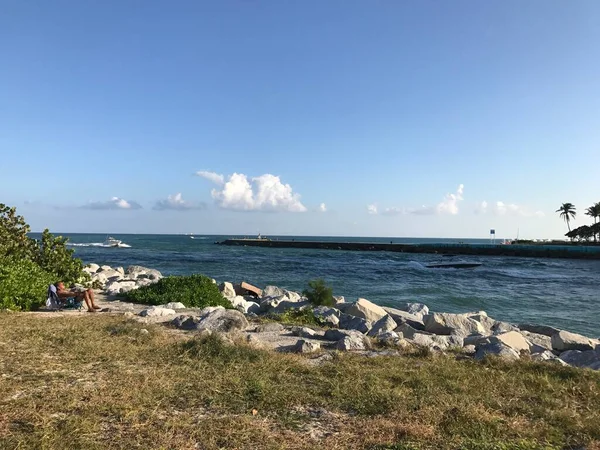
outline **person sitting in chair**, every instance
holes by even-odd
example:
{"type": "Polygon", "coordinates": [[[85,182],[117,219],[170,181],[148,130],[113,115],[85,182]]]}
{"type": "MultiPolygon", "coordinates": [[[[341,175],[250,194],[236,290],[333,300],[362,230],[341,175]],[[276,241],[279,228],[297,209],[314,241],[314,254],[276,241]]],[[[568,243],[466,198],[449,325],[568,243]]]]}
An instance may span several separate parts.
{"type": "Polygon", "coordinates": [[[59,299],[63,300],[74,297],[79,301],[84,300],[88,309],[88,312],[95,312],[100,309],[95,303],[94,293],[92,289],[86,289],[78,290],[74,289],[68,290],[65,287],[63,282],[59,280],[55,285],[59,299]]]}

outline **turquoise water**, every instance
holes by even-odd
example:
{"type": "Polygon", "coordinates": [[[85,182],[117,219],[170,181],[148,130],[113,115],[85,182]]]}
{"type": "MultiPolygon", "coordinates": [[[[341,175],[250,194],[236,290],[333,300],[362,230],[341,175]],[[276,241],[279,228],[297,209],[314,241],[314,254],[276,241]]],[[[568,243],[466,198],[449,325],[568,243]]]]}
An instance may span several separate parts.
{"type": "MultiPolygon", "coordinates": [[[[132,247],[128,248],[105,248],[100,246],[107,236],[95,234],[73,234],[68,236],[77,256],[88,262],[118,266],[137,264],[157,269],[166,274],[202,273],[221,281],[247,281],[261,287],[272,284],[297,291],[304,289],[309,280],[322,276],[333,288],[336,295],[343,295],[349,300],[363,297],[380,304],[392,306],[404,302],[423,302],[435,311],[458,312],[485,310],[491,317],[512,322],[531,322],[550,325],[591,336],[600,336],[600,261],[499,257],[468,257],[469,261],[482,262],[483,266],[470,270],[451,269],[437,270],[424,268],[424,264],[441,260],[436,255],[377,252],[359,252],[219,246],[213,243],[234,236],[202,236],[164,235],[113,235],[132,247]]],[[[355,242],[388,242],[401,243],[444,242],[487,243],[487,240],[422,239],[398,238],[356,238],[294,237],[298,240],[325,240],[355,242]]]]}

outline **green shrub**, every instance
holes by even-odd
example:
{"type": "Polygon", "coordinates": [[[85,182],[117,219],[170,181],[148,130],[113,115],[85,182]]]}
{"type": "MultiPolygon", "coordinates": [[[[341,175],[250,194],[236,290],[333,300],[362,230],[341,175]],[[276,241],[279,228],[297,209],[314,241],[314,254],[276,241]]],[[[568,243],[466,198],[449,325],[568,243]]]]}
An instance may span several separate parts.
{"type": "Polygon", "coordinates": [[[55,277],[42,269],[32,261],[26,259],[0,258],[0,309],[21,310],[28,311],[44,305],[45,303],[48,286],[56,281],[55,277]]]}
{"type": "Polygon", "coordinates": [[[142,287],[124,294],[127,300],[133,302],[154,305],[159,305],[171,302],[180,302],[189,307],[222,306],[226,308],[232,308],[231,303],[222,296],[216,284],[213,283],[211,279],[203,275],[196,274],[188,276],[171,276],[161,279],[157,283],[142,287]]]}
{"type": "Polygon", "coordinates": [[[331,287],[328,287],[323,279],[317,279],[308,282],[310,289],[304,290],[303,294],[313,306],[332,306],[336,303],[333,298],[333,292],[331,287]]]}
{"type": "Polygon", "coordinates": [[[74,250],[66,247],[67,238],[52,235],[47,229],[43,232],[40,240],[36,240],[29,237],[30,228],[22,216],[16,215],[16,209],[0,203],[0,258],[6,258],[33,262],[44,271],[53,275],[57,280],[61,280],[68,284],[76,282],[86,282],[90,280],[90,276],[83,271],[83,264],[81,260],[73,257],[74,250]]]}

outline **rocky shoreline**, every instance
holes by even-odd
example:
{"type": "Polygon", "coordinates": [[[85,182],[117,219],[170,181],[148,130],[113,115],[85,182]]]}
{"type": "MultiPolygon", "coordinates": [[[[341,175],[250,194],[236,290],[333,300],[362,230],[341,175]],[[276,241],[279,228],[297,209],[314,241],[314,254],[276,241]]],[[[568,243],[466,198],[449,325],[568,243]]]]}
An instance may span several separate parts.
{"type": "MultiPolygon", "coordinates": [[[[143,322],[168,323],[173,327],[187,332],[206,333],[219,333],[232,343],[243,341],[255,346],[299,353],[314,353],[317,361],[331,359],[334,351],[351,351],[369,356],[401,354],[407,351],[420,350],[438,352],[452,352],[479,360],[491,354],[507,360],[529,359],[600,371],[600,340],[548,326],[529,324],[513,324],[492,319],[483,311],[459,314],[431,312],[426,305],[419,303],[406,303],[394,308],[377,305],[362,297],[348,303],[343,297],[335,297],[336,306],[313,306],[301,294],[271,285],[261,289],[246,283],[223,282],[219,286],[222,296],[231,303],[232,310],[221,307],[187,308],[183,303],[168,303],[162,306],[146,307],[113,299],[109,301],[112,309],[143,322]],[[277,317],[288,312],[301,312],[313,316],[319,324],[319,327],[289,326],[277,322],[277,317]]],[[[163,277],[159,271],[139,266],[131,266],[126,269],[90,264],[85,269],[106,295],[112,297],[156,282],[163,277]]]]}

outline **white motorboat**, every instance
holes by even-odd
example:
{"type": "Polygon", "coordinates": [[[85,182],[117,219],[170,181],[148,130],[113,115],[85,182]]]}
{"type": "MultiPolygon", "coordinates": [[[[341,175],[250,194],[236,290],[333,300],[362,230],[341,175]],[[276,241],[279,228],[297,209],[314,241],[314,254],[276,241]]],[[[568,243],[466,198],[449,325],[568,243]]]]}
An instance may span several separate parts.
{"type": "Polygon", "coordinates": [[[107,247],[119,247],[123,245],[122,241],[109,236],[108,236],[104,242],[104,244],[103,245],[107,247]]]}

